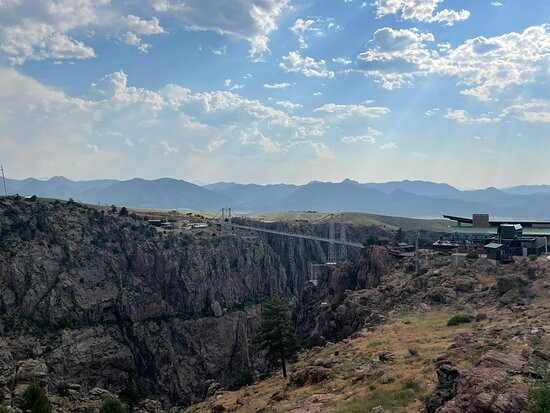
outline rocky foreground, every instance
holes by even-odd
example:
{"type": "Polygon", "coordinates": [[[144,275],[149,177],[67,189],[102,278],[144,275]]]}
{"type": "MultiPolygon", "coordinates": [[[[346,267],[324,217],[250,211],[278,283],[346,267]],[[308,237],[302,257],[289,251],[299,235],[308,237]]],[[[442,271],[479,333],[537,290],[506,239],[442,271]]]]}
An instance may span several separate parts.
{"type": "Polygon", "coordinates": [[[539,366],[550,359],[550,261],[544,257],[533,260],[518,258],[514,264],[496,268],[483,259],[472,260],[463,268],[450,267],[450,257],[425,251],[422,260],[423,272],[418,276],[412,273],[412,262],[394,260],[382,247],[374,247],[366,251],[358,265],[344,266],[325,273],[317,286],[307,286],[296,308],[296,316],[303,338],[314,338],[319,344],[302,353],[298,362],[290,368],[291,376],[285,381],[278,371],[266,379],[237,392],[215,391],[206,402],[192,407],[188,411],[291,412],[355,412],[504,413],[524,412],[528,405],[528,390],[540,376],[539,366]],[[449,321],[458,315],[469,321],[455,324],[449,321]]]}
{"type": "Polygon", "coordinates": [[[81,205],[1,199],[0,208],[0,403],[17,413],[17,400],[32,381],[44,386],[56,412],[97,412],[103,401],[133,379],[144,390],[144,398],[134,410],[140,413],[218,411],[269,412],[423,412],[520,413],[527,407],[527,392],[539,375],[540,361],[550,359],[550,264],[544,256],[535,260],[518,258],[515,263],[496,268],[483,259],[468,261],[463,268],[451,268],[449,256],[423,250],[420,275],[413,274],[414,262],[393,257],[385,247],[367,247],[355,262],[331,267],[320,273],[317,286],[307,282],[307,263],[323,260],[322,247],[315,243],[239,234],[222,234],[214,228],[192,235],[161,235],[137,217],[114,214],[81,205]],[[278,371],[268,376],[261,356],[250,342],[259,323],[258,302],[274,294],[294,296],[293,318],[304,349],[297,363],[291,366],[289,380],[283,380],[278,371]],[[256,383],[233,392],[243,372],[254,371],[256,383]],[[447,325],[455,317],[466,322],[447,325]]]}

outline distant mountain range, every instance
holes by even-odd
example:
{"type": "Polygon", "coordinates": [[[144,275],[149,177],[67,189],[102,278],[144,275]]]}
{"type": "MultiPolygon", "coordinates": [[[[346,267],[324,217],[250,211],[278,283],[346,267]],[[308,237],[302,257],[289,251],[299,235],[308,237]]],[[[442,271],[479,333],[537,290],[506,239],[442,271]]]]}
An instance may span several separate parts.
{"type": "Polygon", "coordinates": [[[550,185],[524,185],[506,188],[489,188],[477,190],[460,190],[447,184],[422,181],[396,181],[384,183],[364,183],[348,180],[338,183],[313,182],[303,185],[276,184],[272,185],[243,184],[223,182],[201,186],[186,181],[167,178],[147,180],[137,178],[125,181],[113,180],[74,181],[62,177],[54,177],[45,181],[32,178],[21,180],[7,179],[8,193],[64,199],[72,198],[80,202],[123,205],[131,207],[216,211],[224,207],[231,207],[235,212],[250,213],[311,210],[320,211],[350,211],[409,217],[440,217],[445,214],[470,216],[474,213],[488,213],[496,217],[532,219],[550,219],[550,185]]]}

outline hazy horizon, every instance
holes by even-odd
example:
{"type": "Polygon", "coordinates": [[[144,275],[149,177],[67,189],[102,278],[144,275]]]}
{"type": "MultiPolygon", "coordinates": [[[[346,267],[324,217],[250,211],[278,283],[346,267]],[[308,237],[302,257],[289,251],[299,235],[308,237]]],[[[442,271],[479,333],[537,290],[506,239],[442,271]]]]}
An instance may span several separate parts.
{"type": "Polygon", "coordinates": [[[141,179],[149,181],[164,179],[173,179],[188,182],[200,186],[205,186],[223,183],[242,185],[259,185],[263,186],[270,185],[291,185],[302,186],[313,182],[328,183],[341,183],[347,180],[355,181],[361,184],[382,184],[394,182],[403,182],[407,181],[414,182],[422,182],[446,185],[449,185],[461,191],[472,190],[486,189],[490,188],[505,189],[518,186],[539,186],[550,185],[550,183],[522,183],[515,185],[511,185],[495,187],[490,186],[482,187],[463,187],[446,182],[435,181],[420,179],[408,179],[406,178],[388,181],[361,181],[351,178],[347,178],[337,181],[324,181],[316,179],[304,182],[272,182],[260,183],[252,181],[247,182],[227,181],[217,181],[207,182],[191,180],[183,178],[167,176],[161,176],[150,178],[145,178],[137,176],[126,178],[119,178],[75,179],[62,175],[53,175],[48,177],[37,177],[29,176],[22,178],[15,178],[6,176],[6,179],[12,179],[20,181],[27,179],[36,179],[42,181],[47,181],[54,178],[64,178],[73,181],[92,181],[105,180],[128,181],[134,179],[141,179]]]}

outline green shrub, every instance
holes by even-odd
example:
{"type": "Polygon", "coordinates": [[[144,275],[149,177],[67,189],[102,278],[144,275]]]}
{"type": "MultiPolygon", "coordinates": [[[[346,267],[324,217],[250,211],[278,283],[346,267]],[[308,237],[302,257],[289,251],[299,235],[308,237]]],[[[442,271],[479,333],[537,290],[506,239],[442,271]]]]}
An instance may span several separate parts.
{"type": "Polygon", "coordinates": [[[530,261],[536,261],[538,258],[538,256],[534,254],[530,254],[528,257],[530,261]]]}
{"type": "Polygon", "coordinates": [[[122,207],[119,212],[119,215],[122,216],[128,216],[129,214],[128,209],[126,207],[122,207]]]}
{"type": "Polygon", "coordinates": [[[468,259],[477,259],[479,258],[479,254],[476,252],[471,252],[466,255],[467,260],[468,259]]]}
{"type": "Polygon", "coordinates": [[[66,397],[70,395],[69,389],[69,385],[68,384],[63,382],[64,383],[59,383],[57,386],[57,391],[58,395],[63,396],[61,397],[66,397]]]}
{"type": "Polygon", "coordinates": [[[529,407],[527,411],[529,413],[545,413],[550,412],[550,372],[548,363],[541,363],[536,365],[536,371],[540,374],[541,378],[534,387],[531,388],[528,393],[529,401],[529,407]]]}
{"type": "Polygon", "coordinates": [[[337,411],[341,413],[356,413],[371,412],[375,407],[380,406],[386,411],[401,411],[406,407],[423,396],[423,392],[419,384],[413,380],[408,380],[401,389],[384,392],[374,391],[375,385],[368,385],[369,389],[373,390],[374,392],[364,397],[356,397],[341,407],[337,411]]]}
{"type": "Polygon", "coordinates": [[[31,203],[32,202],[36,202],[38,198],[36,195],[32,195],[30,198],[31,203]]]}
{"type": "Polygon", "coordinates": [[[527,268],[526,273],[525,273],[528,279],[532,281],[534,281],[536,278],[536,269],[532,267],[528,267],[530,268],[527,268]]]}
{"type": "Polygon", "coordinates": [[[8,413],[8,411],[7,407],[6,407],[2,405],[0,405],[0,413],[8,413]]]}
{"type": "Polygon", "coordinates": [[[31,383],[25,391],[22,396],[22,405],[21,407],[25,410],[30,410],[31,413],[51,413],[52,409],[52,406],[46,395],[45,391],[36,383],[31,383]]]}
{"type": "Polygon", "coordinates": [[[456,326],[460,324],[469,323],[475,320],[475,316],[467,314],[460,314],[454,316],[450,319],[448,320],[447,325],[448,326],[456,326]]]}
{"type": "Polygon", "coordinates": [[[129,408],[131,412],[135,406],[144,398],[144,393],[140,386],[134,380],[130,380],[132,381],[127,382],[125,386],[121,391],[119,395],[119,398],[124,401],[129,408]]]}
{"type": "Polygon", "coordinates": [[[104,401],[100,408],[100,413],[126,413],[126,409],[125,409],[123,404],[118,398],[114,397],[109,397],[104,400],[104,401]]]}
{"type": "Polygon", "coordinates": [[[254,376],[252,371],[249,368],[245,368],[239,375],[237,379],[232,387],[236,390],[246,386],[252,385],[254,382],[254,376]]]}

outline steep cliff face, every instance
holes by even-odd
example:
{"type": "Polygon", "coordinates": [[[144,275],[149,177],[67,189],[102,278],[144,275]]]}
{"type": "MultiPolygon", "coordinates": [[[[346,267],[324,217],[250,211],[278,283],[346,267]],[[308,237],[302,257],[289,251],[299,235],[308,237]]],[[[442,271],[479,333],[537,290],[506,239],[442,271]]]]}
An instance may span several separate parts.
{"type": "Polygon", "coordinates": [[[161,399],[167,404],[187,404],[203,398],[205,381],[213,377],[223,385],[231,385],[243,370],[253,367],[256,360],[249,343],[258,321],[257,303],[264,297],[276,294],[293,294],[300,289],[307,275],[304,271],[308,257],[318,253],[318,246],[304,243],[270,245],[256,236],[222,235],[211,229],[195,235],[160,235],[139,219],[115,215],[78,205],[2,199],[0,205],[0,376],[12,377],[16,361],[28,358],[41,359],[47,364],[52,380],[106,387],[118,386],[130,378],[137,378],[149,395],[161,399]]]}

